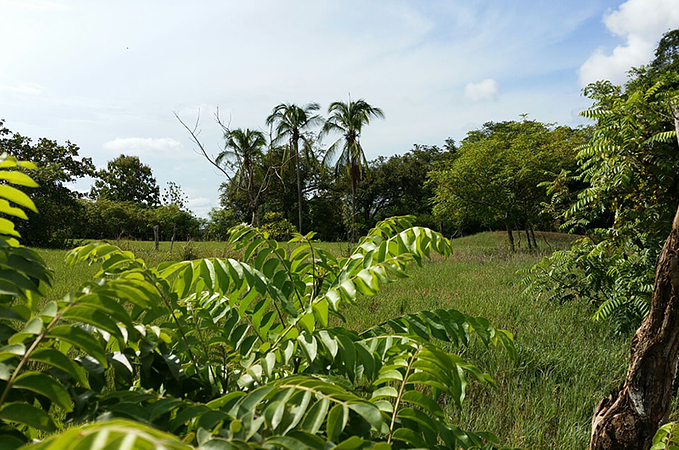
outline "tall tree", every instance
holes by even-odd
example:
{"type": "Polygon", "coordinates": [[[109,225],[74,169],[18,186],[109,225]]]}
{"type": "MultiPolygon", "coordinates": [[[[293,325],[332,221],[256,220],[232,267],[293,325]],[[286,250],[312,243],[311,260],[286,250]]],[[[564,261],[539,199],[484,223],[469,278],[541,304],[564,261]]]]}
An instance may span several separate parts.
{"type": "Polygon", "coordinates": [[[266,139],[262,131],[247,129],[225,130],[225,149],[215,158],[215,163],[221,167],[230,166],[235,167],[235,174],[228,185],[232,195],[236,195],[240,193],[244,195],[251,214],[251,224],[257,227],[258,219],[259,200],[268,176],[264,172],[262,161],[266,144],[266,139]]]}
{"type": "Polygon", "coordinates": [[[455,158],[438,165],[428,175],[434,187],[435,214],[461,229],[476,226],[506,229],[510,247],[514,249],[513,229],[525,227],[527,231],[538,220],[543,204],[548,198],[541,183],[550,181],[563,170],[569,170],[575,167],[577,147],[586,141],[587,130],[556,127],[525,119],[519,122],[486,123],[481,129],[469,132],[455,158]]]}
{"type": "Polygon", "coordinates": [[[149,207],[159,206],[160,200],[160,191],[152,172],[150,166],[143,164],[137,156],[127,156],[122,154],[107,164],[107,168],[97,172],[98,181],[96,180],[91,190],[91,196],[96,199],[101,198],[117,201],[127,201],[137,203],[149,207]]]}
{"type": "Polygon", "coordinates": [[[362,99],[355,101],[350,100],[346,103],[338,101],[331,103],[328,109],[329,116],[321,129],[321,138],[331,133],[337,133],[342,136],[330,146],[323,161],[328,164],[339,153],[335,166],[337,173],[342,168],[346,168],[351,184],[352,207],[351,218],[352,227],[350,239],[355,240],[356,189],[362,175],[363,168],[367,163],[364,151],[360,143],[360,139],[363,128],[370,123],[371,118],[385,118],[382,110],[369,104],[362,99]]]}
{"type": "MultiPolygon", "coordinates": [[[[322,119],[316,112],[320,109],[320,105],[316,103],[310,103],[302,107],[294,104],[285,103],[281,103],[274,108],[266,120],[267,125],[274,128],[275,137],[274,141],[287,139],[288,142],[286,159],[290,159],[295,168],[297,186],[298,220],[298,232],[302,233],[303,194],[302,190],[300,152],[300,140],[304,145],[304,149],[311,149],[311,144],[308,140],[308,136],[303,133],[314,125],[321,123],[322,119]]],[[[305,162],[309,163],[308,151],[305,156],[305,162]]]]}
{"type": "Polygon", "coordinates": [[[81,206],[77,199],[82,195],[65,186],[80,178],[94,175],[95,168],[90,158],[79,158],[79,147],[68,141],[62,146],[53,140],[42,138],[34,142],[29,138],[6,128],[3,120],[0,120],[0,153],[6,152],[20,160],[28,160],[37,165],[37,169],[29,174],[37,182],[38,187],[30,190],[30,194],[40,214],[28,211],[28,221],[18,223],[17,228],[22,236],[22,243],[33,246],[46,247],[57,247],[67,245],[69,239],[73,238],[77,231],[73,218],[82,215],[81,206]]]}

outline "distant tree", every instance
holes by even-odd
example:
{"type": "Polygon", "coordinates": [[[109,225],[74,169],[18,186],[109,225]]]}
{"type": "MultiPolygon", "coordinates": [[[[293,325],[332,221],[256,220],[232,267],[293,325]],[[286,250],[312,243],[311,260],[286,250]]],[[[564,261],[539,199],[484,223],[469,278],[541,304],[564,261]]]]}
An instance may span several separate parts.
{"type": "Polygon", "coordinates": [[[180,185],[172,181],[168,181],[166,186],[163,190],[161,197],[161,201],[162,205],[176,205],[180,209],[185,209],[188,202],[188,196],[185,194],[180,185]]]}
{"type": "Polygon", "coordinates": [[[150,220],[151,225],[158,225],[160,233],[160,239],[165,240],[169,239],[172,243],[170,248],[172,249],[172,244],[177,240],[187,240],[191,238],[197,238],[199,235],[199,230],[201,223],[200,219],[196,218],[191,212],[180,208],[177,204],[171,203],[151,209],[150,220]]]}
{"type": "Polygon", "coordinates": [[[435,191],[435,214],[459,227],[477,224],[485,227],[506,229],[510,246],[514,248],[513,229],[519,226],[529,230],[539,219],[544,203],[548,201],[547,193],[541,183],[553,180],[561,171],[574,168],[578,146],[586,142],[587,132],[563,127],[554,128],[542,123],[525,119],[520,122],[487,123],[480,129],[469,132],[454,158],[433,170],[429,175],[435,191]]]}
{"type": "Polygon", "coordinates": [[[6,152],[20,160],[29,160],[38,166],[37,170],[31,171],[30,176],[40,185],[29,192],[40,214],[28,211],[29,221],[17,223],[17,230],[22,234],[22,243],[30,246],[45,247],[65,246],[75,234],[79,223],[73,219],[80,216],[81,208],[78,199],[81,195],[65,186],[80,178],[94,175],[95,168],[90,158],[79,158],[79,147],[68,141],[63,145],[59,145],[56,141],[42,138],[36,142],[18,133],[14,133],[4,126],[4,121],[0,119],[0,153],[6,152]]]}
{"type": "Polygon", "coordinates": [[[171,251],[176,237],[187,239],[188,237],[197,235],[197,228],[193,229],[197,219],[191,212],[186,209],[186,205],[188,201],[188,197],[177,183],[169,180],[161,195],[161,206],[156,208],[154,216],[155,224],[159,227],[161,234],[167,236],[168,230],[172,230],[170,239],[171,243],[171,251]]]}
{"type": "Polygon", "coordinates": [[[368,163],[365,180],[357,188],[357,210],[360,234],[372,227],[375,222],[391,216],[411,214],[416,216],[418,224],[434,228],[442,221],[434,220],[432,211],[434,192],[433,187],[426,182],[428,172],[432,170],[437,163],[449,160],[454,157],[454,151],[445,151],[436,146],[416,145],[412,150],[402,155],[395,155],[388,158],[382,156],[368,163]]]}
{"type": "Polygon", "coordinates": [[[364,127],[370,123],[371,118],[385,118],[382,110],[367,103],[362,99],[355,101],[350,100],[346,103],[340,101],[331,103],[328,109],[329,116],[321,129],[321,138],[331,133],[337,133],[342,136],[329,147],[324,159],[326,164],[335,159],[339,151],[335,164],[336,173],[344,167],[351,181],[351,194],[352,202],[351,221],[352,225],[351,238],[354,242],[356,235],[355,225],[356,203],[356,192],[357,186],[362,176],[363,168],[367,163],[364,151],[360,142],[361,133],[364,127]]]}
{"type": "Polygon", "coordinates": [[[209,240],[216,240],[220,241],[228,238],[229,229],[237,224],[238,222],[234,213],[232,210],[225,208],[212,208],[208,214],[209,219],[208,219],[206,231],[206,238],[209,240]]]}
{"type": "Polygon", "coordinates": [[[255,226],[259,223],[258,209],[261,196],[266,188],[267,176],[262,163],[266,146],[266,138],[261,131],[246,129],[235,129],[225,131],[225,149],[214,159],[217,166],[233,168],[235,172],[227,186],[227,196],[235,196],[242,195],[249,211],[251,224],[255,226]]]}
{"type": "Polygon", "coordinates": [[[97,199],[102,198],[115,201],[124,201],[142,204],[148,208],[160,205],[160,195],[159,188],[153,175],[150,166],[143,164],[137,156],[127,156],[122,154],[114,160],[108,162],[106,169],[99,170],[96,175],[98,179],[95,182],[90,194],[92,198],[97,199]]]}
{"type": "Polygon", "coordinates": [[[313,144],[310,140],[310,135],[304,134],[309,128],[322,122],[321,117],[315,113],[320,109],[320,105],[316,103],[310,103],[302,107],[287,103],[281,103],[275,107],[266,120],[267,125],[273,128],[275,135],[275,141],[288,140],[287,151],[284,155],[285,160],[290,160],[295,169],[297,188],[298,226],[298,232],[302,234],[303,196],[301,159],[300,152],[300,142],[302,143],[305,154],[304,160],[308,165],[314,156],[309,154],[313,144]]]}
{"type": "Polygon", "coordinates": [[[139,203],[126,201],[115,201],[104,198],[100,198],[95,201],[82,199],[83,213],[79,219],[78,237],[86,239],[109,239],[132,238],[148,240],[153,238],[154,211],[139,203]]]}

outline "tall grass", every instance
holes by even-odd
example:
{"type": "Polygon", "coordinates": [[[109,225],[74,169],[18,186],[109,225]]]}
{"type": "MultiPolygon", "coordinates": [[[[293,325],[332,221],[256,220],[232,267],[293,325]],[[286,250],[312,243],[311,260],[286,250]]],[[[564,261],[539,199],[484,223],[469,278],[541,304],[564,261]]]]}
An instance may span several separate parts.
{"type": "MultiPolygon", "coordinates": [[[[462,410],[446,405],[452,421],[469,430],[487,430],[496,433],[505,445],[526,448],[574,449],[586,447],[589,437],[591,414],[596,403],[622,382],[627,361],[628,340],[615,336],[607,323],[594,324],[589,319],[593,307],[585,302],[572,302],[561,306],[533,300],[522,295],[521,272],[555,249],[568,247],[571,236],[538,233],[539,250],[509,252],[504,233],[483,233],[452,241],[455,251],[449,260],[435,259],[411,271],[411,277],[386,286],[377,296],[364,298],[346,311],[347,326],[358,331],[404,313],[437,308],[454,308],[469,314],[486,317],[496,326],[511,330],[515,335],[519,360],[513,361],[503,352],[476,344],[467,349],[465,356],[476,362],[492,375],[497,383],[494,387],[471,386],[462,410]]],[[[152,265],[167,260],[213,256],[238,257],[225,243],[210,242],[176,243],[171,253],[167,242],[162,242],[159,251],[153,250],[153,243],[124,241],[117,244],[133,251],[152,265]]],[[[55,284],[48,295],[52,298],[61,296],[93,275],[97,268],[85,266],[66,267],[63,262],[66,251],[40,250],[41,254],[55,271],[55,284]]],[[[347,253],[348,245],[323,243],[324,247],[338,254],[347,253]]]]}
{"type": "MultiPolygon", "coordinates": [[[[498,327],[507,329],[515,334],[518,360],[514,361],[497,349],[487,349],[481,344],[474,345],[466,351],[465,357],[477,363],[494,377],[497,386],[488,388],[472,385],[461,412],[453,406],[447,406],[452,420],[466,429],[491,431],[497,434],[505,445],[530,449],[581,449],[587,446],[593,409],[599,401],[622,382],[627,364],[628,340],[614,335],[607,323],[591,323],[592,306],[585,303],[572,302],[561,306],[522,296],[521,271],[529,267],[551,251],[539,234],[538,243],[542,247],[538,251],[510,253],[503,233],[483,233],[453,241],[455,252],[448,261],[437,260],[411,271],[411,277],[388,286],[376,296],[363,299],[346,313],[348,325],[358,330],[404,313],[437,308],[454,308],[469,314],[485,317],[498,327]]],[[[569,247],[570,236],[544,235],[553,249],[569,247]]]]}

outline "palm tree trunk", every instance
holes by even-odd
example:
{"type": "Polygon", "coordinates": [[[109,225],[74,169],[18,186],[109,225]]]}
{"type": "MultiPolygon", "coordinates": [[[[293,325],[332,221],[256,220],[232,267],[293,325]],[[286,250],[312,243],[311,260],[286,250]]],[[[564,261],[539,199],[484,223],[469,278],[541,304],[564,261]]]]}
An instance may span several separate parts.
{"type": "Polygon", "coordinates": [[[352,175],[351,180],[352,203],[351,212],[351,230],[350,234],[352,243],[356,241],[356,179],[352,175]]]}
{"type": "Polygon", "coordinates": [[[299,140],[297,139],[294,143],[294,150],[296,166],[297,189],[298,209],[298,231],[301,235],[302,231],[302,189],[300,169],[299,155],[298,148],[299,140]]]}
{"type": "Polygon", "coordinates": [[[658,426],[667,421],[675,392],[673,385],[676,375],[679,356],[679,208],[669,235],[658,259],[650,312],[631,341],[628,371],[621,389],[601,401],[594,410],[590,450],[629,449],[649,449],[658,426]]]}

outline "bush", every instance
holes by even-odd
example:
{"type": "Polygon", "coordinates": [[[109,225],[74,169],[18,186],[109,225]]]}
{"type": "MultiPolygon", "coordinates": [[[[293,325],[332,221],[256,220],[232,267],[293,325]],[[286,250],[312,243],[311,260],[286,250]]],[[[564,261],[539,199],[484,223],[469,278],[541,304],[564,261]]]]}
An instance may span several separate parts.
{"type": "Polygon", "coordinates": [[[209,214],[209,218],[206,227],[205,240],[214,240],[219,241],[226,240],[228,237],[229,230],[238,223],[235,213],[231,209],[223,208],[212,208],[209,214]]]}
{"type": "Polygon", "coordinates": [[[159,225],[160,240],[170,240],[174,234],[175,240],[186,240],[200,236],[201,220],[184,210],[173,204],[161,206],[156,208],[148,208],[138,203],[114,201],[106,199],[99,199],[95,201],[83,200],[84,218],[78,226],[78,237],[85,239],[117,239],[123,237],[128,237],[145,240],[154,240],[153,226],[159,225]]]}
{"type": "Polygon", "coordinates": [[[263,226],[261,227],[261,231],[266,232],[271,239],[278,241],[286,241],[290,239],[296,230],[294,226],[288,220],[284,218],[283,214],[279,212],[269,212],[264,215],[263,222],[263,226]]]}

